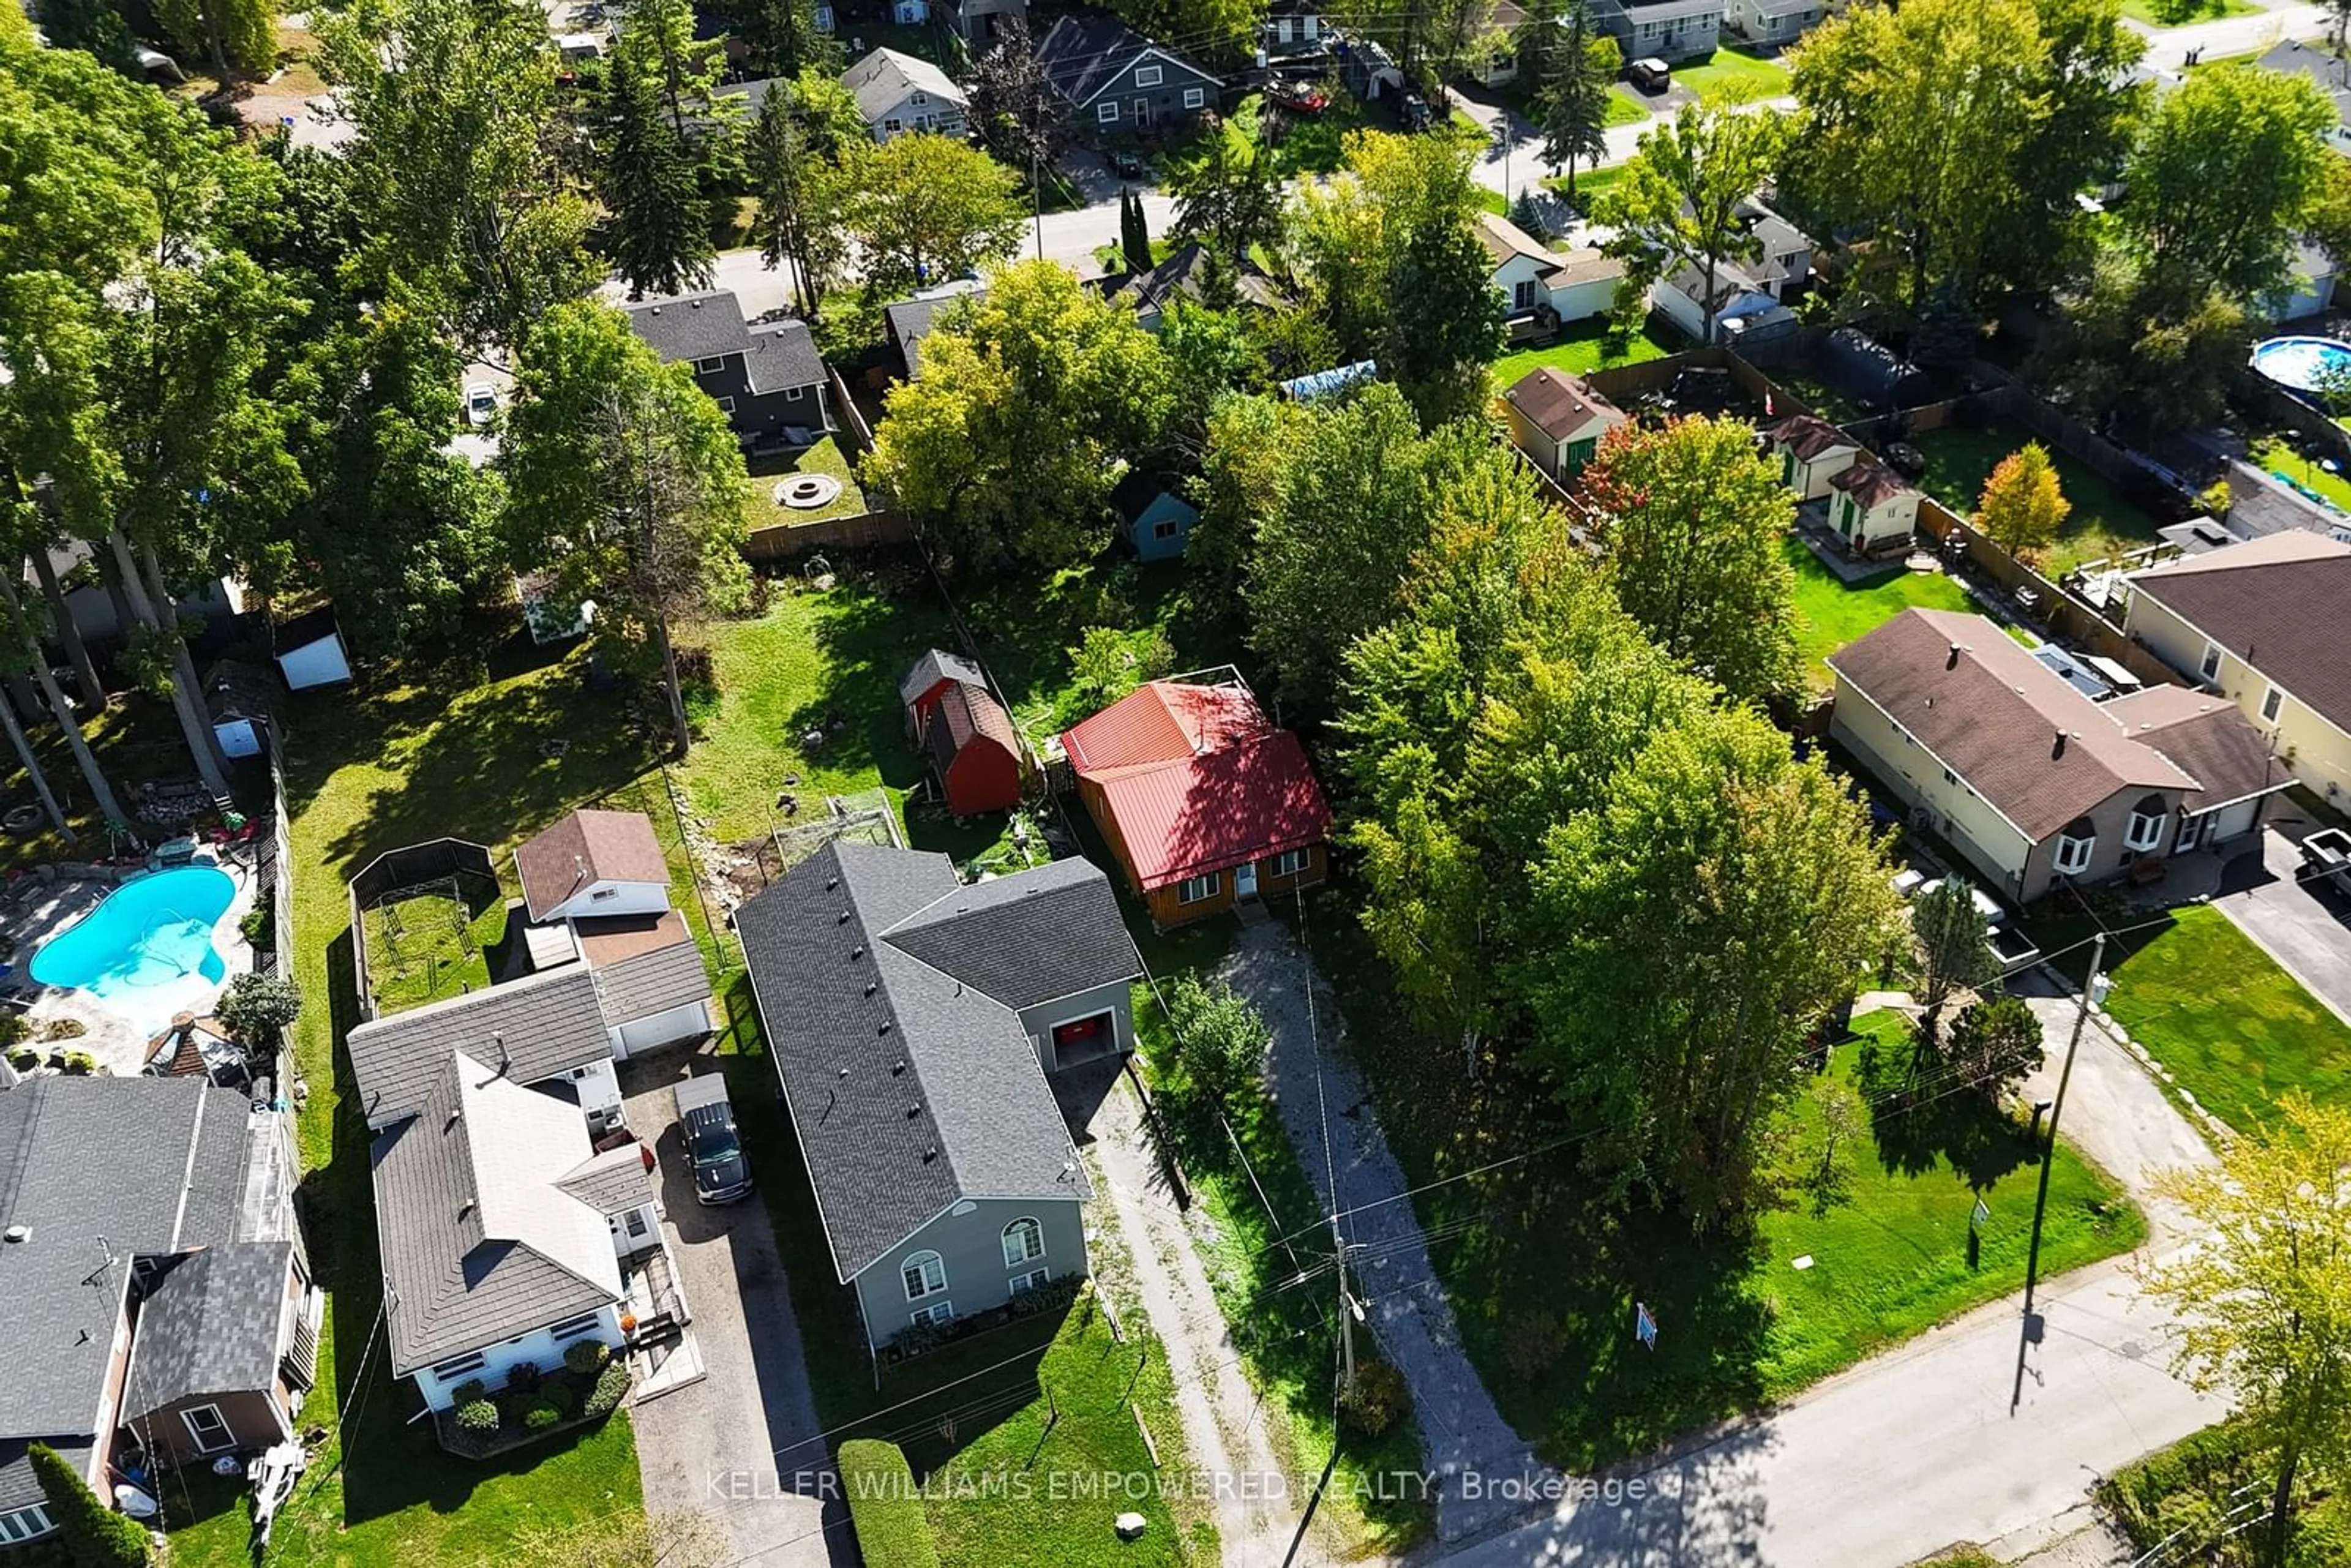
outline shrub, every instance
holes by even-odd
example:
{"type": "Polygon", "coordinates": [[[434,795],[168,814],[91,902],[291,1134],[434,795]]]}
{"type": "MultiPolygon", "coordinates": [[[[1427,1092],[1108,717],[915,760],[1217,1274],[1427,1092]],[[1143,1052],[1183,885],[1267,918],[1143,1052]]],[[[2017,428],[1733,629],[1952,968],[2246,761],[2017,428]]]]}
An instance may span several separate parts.
{"type": "Polygon", "coordinates": [[[580,1402],[578,1391],[569,1382],[550,1379],[539,1390],[540,1401],[554,1407],[566,1419],[577,1411],[580,1402]]]}
{"type": "MultiPolygon", "coordinates": [[[[0,1048],[14,1048],[32,1032],[30,1024],[22,1014],[14,1011],[0,1009],[0,1048]]],[[[16,1059],[16,1054],[12,1049],[10,1058],[12,1064],[16,1059]]]]}
{"type": "Polygon", "coordinates": [[[1016,1317],[1028,1317],[1064,1308],[1076,1300],[1085,1282],[1082,1275],[1073,1273],[1051,1280],[1043,1285],[1012,1295],[1008,1303],[1010,1313],[1016,1317]]]}
{"type": "Polygon", "coordinates": [[[301,1003],[298,988],[287,978],[255,972],[237,977],[215,1004],[215,1013],[226,1031],[235,1039],[254,1046],[273,1047],[299,1013],[301,1003]]]}
{"type": "Polygon", "coordinates": [[[1532,1382],[1549,1370],[1564,1352],[1567,1335],[1559,1313],[1530,1309],[1515,1314],[1509,1327],[1509,1338],[1502,1354],[1506,1366],[1521,1381],[1532,1382]]]}
{"type": "Polygon", "coordinates": [[[506,1392],[519,1394],[536,1393],[544,1380],[544,1373],[538,1364],[525,1361],[517,1364],[509,1370],[504,1385],[506,1392]]]}
{"type": "Polygon", "coordinates": [[[631,1381],[626,1363],[617,1360],[609,1361],[599,1375],[583,1407],[583,1414],[591,1417],[604,1416],[616,1409],[627,1395],[631,1381]]]}
{"type": "Polygon", "coordinates": [[[62,1070],[67,1075],[84,1076],[94,1074],[97,1065],[95,1057],[89,1051],[76,1049],[67,1051],[63,1055],[62,1070]]]}
{"type": "Polygon", "coordinates": [[[935,1349],[945,1341],[946,1330],[944,1325],[926,1321],[914,1323],[894,1334],[889,1343],[890,1347],[904,1357],[918,1356],[935,1349]]]}
{"type": "Polygon", "coordinates": [[[29,1071],[39,1065],[42,1054],[33,1047],[18,1046],[6,1051],[5,1057],[11,1066],[20,1071],[29,1071]]]}
{"type": "Polygon", "coordinates": [[[273,946],[275,931],[274,888],[265,884],[260,890],[252,906],[239,923],[240,935],[256,952],[273,946]]]}
{"type": "Polygon", "coordinates": [[[553,1402],[541,1396],[526,1406],[523,1413],[522,1423],[527,1432],[536,1434],[548,1432],[563,1422],[564,1415],[553,1402]]]}
{"type": "Polygon", "coordinates": [[[894,1443],[862,1438],[843,1442],[839,1448],[838,1462],[860,1551],[867,1568],[938,1568],[939,1559],[923,1503],[904,1453],[894,1443]]]}
{"type": "Polygon", "coordinates": [[[576,1342],[566,1348],[563,1357],[565,1366],[571,1373],[582,1377],[593,1377],[611,1357],[610,1348],[601,1341],[584,1340],[576,1342]]]}
{"type": "Polygon", "coordinates": [[[46,1041],[59,1041],[80,1038],[88,1034],[88,1027],[83,1020],[74,1018],[60,1018],[50,1020],[42,1030],[41,1038],[46,1041]]]}
{"type": "Polygon", "coordinates": [[[1412,1411],[1409,1390],[1401,1373],[1384,1362],[1371,1360],[1359,1363],[1353,1383],[1340,1397],[1341,1415],[1361,1434],[1374,1438],[1384,1436],[1412,1411]]]}
{"type": "Polygon", "coordinates": [[[453,1392],[454,1403],[460,1407],[485,1400],[488,1397],[488,1389],[481,1379],[469,1379],[458,1385],[453,1392]]]}
{"type": "MultiPolygon", "coordinates": [[[[455,1421],[460,1431],[475,1435],[486,1435],[496,1433],[501,1426],[501,1414],[496,1404],[486,1398],[477,1397],[472,1400],[461,1402],[455,1409],[455,1421]]],[[[469,1386],[478,1388],[481,1385],[474,1384],[469,1386]]]]}
{"type": "Polygon", "coordinates": [[[78,1568],[141,1568],[152,1561],[150,1536],[137,1521],[110,1510],[73,1467],[46,1445],[34,1443],[27,1453],[49,1513],[70,1559],[78,1568]]]}

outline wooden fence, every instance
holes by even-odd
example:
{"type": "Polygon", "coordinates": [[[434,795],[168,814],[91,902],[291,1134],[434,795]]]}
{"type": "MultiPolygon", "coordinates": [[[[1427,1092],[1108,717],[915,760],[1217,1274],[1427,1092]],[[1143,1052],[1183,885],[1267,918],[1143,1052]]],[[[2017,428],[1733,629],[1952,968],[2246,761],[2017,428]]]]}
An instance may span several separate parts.
{"type": "Polygon", "coordinates": [[[2180,677],[2152,653],[2133,641],[2090,605],[2011,556],[1932,497],[1922,497],[1918,509],[1918,528],[1941,543],[1956,536],[1963,544],[1969,568],[2014,600],[2022,590],[2034,596],[2028,614],[2054,637],[2077,643],[2091,653],[2112,660],[2149,684],[2180,684],[2180,677]]]}
{"type": "Polygon", "coordinates": [[[781,523],[753,529],[745,538],[742,553],[753,563],[778,561],[814,549],[870,549],[910,543],[915,537],[911,520],[904,513],[891,509],[877,509],[842,517],[805,522],[781,523]]]}

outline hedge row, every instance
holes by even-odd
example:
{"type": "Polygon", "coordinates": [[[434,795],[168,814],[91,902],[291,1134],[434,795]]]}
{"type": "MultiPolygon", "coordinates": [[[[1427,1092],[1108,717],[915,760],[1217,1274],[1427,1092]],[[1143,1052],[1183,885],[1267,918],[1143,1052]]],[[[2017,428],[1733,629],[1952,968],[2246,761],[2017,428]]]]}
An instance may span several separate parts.
{"type": "Polygon", "coordinates": [[[919,1493],[902,1449],[896,1444],[871,1439],[852,1439],[840,1445],[838,1464],[865,1568],[940,1568],[936,1549],[919,1493]]]}

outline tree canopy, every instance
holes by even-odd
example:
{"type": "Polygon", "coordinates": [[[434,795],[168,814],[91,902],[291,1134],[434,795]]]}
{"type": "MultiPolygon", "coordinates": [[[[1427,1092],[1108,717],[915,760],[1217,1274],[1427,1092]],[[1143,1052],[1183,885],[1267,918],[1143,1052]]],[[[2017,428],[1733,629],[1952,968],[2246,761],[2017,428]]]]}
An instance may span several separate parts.
{"type": "Polygon", "coordinates": [[[1716,282],[1722,262],[1760,257],[1761,246],[1740,220],[1741,206],[1751,200],[1769,175],[1786,141],[1786,124],[1775,112],[1706,107],[1686,103],[1672,121],[1644,133],[1636,154],[1596,204],[1595,220],[1615,229],[1607,248],[1625,260],[1632,275],[1652,282],[1685,264],[1697,269],[1702,280],[1703,337],[1711,341],[1717,310],[1716,282]]]}
{"type": "Polygon", "coordinates": [[[975,271],[983,262],[1008,257],[1027,218],[1015,176],[979,151],[942,135],[919,131],[898,136],[880,144],[852,144],[842,149],[841,160],[848,196],[841,205],[841,224],[862,251],[866,284],[884,298],[975,271]]]}
{"type": "Polygon", "coordinates": [[[2128,201],[2122,208],[2123,222],[2159,267],[2252,305],[2286,284],[2293,246],[2325,192],[2330,154],[2320,134],[2335,122],[2334,108],[2309,78],[2223,61],[2194,73],[2159,100],[2127,162],[2128,201]]]}

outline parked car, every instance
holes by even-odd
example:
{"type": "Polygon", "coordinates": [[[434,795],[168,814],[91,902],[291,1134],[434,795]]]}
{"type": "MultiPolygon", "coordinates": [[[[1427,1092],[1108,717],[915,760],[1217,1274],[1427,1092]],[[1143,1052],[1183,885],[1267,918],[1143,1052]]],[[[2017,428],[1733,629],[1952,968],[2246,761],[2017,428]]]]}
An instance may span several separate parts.
{"type": "Polygon", "coordinates": [[[1665,60],[1655,57],[1644,57],[1631,62],[1625,68],[1625,78],[1641,91],[1654,95],[1664,92],[1670,84],[1670,68],[1665,60]]]}
{"type": "Polygon", "coordinates": [[[1143,161],[1133,150],[1120,149],[1108,153],[1108,162],[1113,172],[1123,179],[1134,180],[1142,178],[1146,171],[1143,161]]]}
{"type": "Polygon", "coordinates": [[[1328,95],[1311,83],[1276,80],[1268,86],[1266,95],[1270,102],[1290,113],[1311,117],[1322,114],[1329,106],[1328,95]]]}
{"type": "Polygon", "coordinates": [[[487,426],[495,415],[499,402],[494,385],[485,382],[471,383],[465,389],[465,407],[468,423],[475,427],[487,426]]]}
{"type": "Polygon", "coordinates": [[[735,1202],[750,1192],[752,1181],[723,1077],[714,1073],[691,1078],[676,1086],[674,1095],[690,1163],[696,1199],[706,1206],[735,1202]]]}

